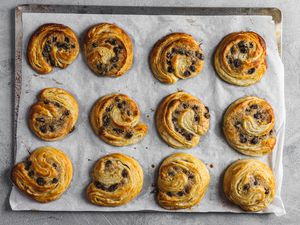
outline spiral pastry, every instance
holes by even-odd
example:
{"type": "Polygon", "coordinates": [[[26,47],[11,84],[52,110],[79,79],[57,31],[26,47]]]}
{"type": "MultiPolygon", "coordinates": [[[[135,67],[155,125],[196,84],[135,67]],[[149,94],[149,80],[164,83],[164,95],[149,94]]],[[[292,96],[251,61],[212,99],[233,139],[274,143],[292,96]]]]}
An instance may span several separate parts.
{"type": "Polygon", "coordinates": [[[53,141],[62,139],[71,132],[72,132],[75,127],[76,122],[78,117],[79,108],[76,99],[70,93],[63,89],[57,88],[46,88],[41,91],[38,96],[38,101],[31,106],[29,113],[29,126],[34,133],[41,139],[47,141],[53,141]]]}
{"type": "Polygon", "coordinates": [[[19,163],[14,166],[11,176],[12,180],[17,187],[24,193],[36,201],[44,203],[58,199],[66,190],[69,186],[72,178],[72,164],[70,160],[66,154],[59,150],[51,147],[40,147],[31,153],[27,160],[19,163]]]}
{"type": "Polygon", "coordinates": [[[156,124],[158,131],[163,139],[171,146],[175,148],[191,148],[195,146],[199,143],[200,137],[208,131],[210,114],[209,113],[209,108],[205,106],[202,102],[195,97],[191,95],[181,91],[179,91],[168,96],[164,99],[157,110],[156,117],[156,124]]]}
{"type": "Polygon", "coordinates": [[[55,66],[64,69],[75,60],[79,52],[79,44],[76,36],[72,29],[64,25],[60,24],[51,24],[45,24],[38,28],[31,37],[28,46],[27,51],[27,55],[28,61],[31,66],[33,70],[40,74],[46,74],[51,72],[55,66]]]}
{"type": "Polygon", "coordinates": [[[261,36],[256,33],[252,32],[235,32],[237,33],[232,33],[223,38],[223,39],[219,44],[216,50],[214,58],[214,62],[216,71],[223,80],[229,83],[240,86],[248,86],[259,82],[266,71],[267,66],[266,63],[266,45],[264,40],[261,36]]]}
{"type": "Polygon", "coordinates": [[[275,120],[275,116],[272,108],[270,104],[264,100],[257,97],[251,96],[241,98],[232,103],[227,110],[224,116],[223,123],[223,131],[226,138],[229,144],[235,149],[241,153],[246,155],[253,156],[260,156],[268,153],[272,151],[276,143],[276,135],[274,130],[275,120]]]}
{"type": "Polygon", "coordinates": [[[89,185],[87,189],[87,197],[90,202],[97,205],[104,206],[118,206],[123,205],[133,200],[140,192],[142,188],[143,184],[143,171],[141,167],[138,162],[134,159],[128,156],[123,154],[115,153],[103,157],[99,159],[93,169],[92,176],[93,181],[89,185]]]}
{"type": "Polygon", "coordinates": [[[180,209],[189,208],[195,205],[200,202],[205,193],[210,182],[210,176],[208,171],[206,167],[201,160],[198,159],[189,154],[181,153],[177,153],[172,155],[165,159],[161,165],[159,170],[158,181],[158,190],[157,199],[160,206],[167,209],[180,209]]]}
{"type": "Polygon", "coordinates": [[[275,194],[275,178],[271,169],[266,165],[259,160],[251,159],[245,159],[241,160],[238,160],[231,164],[225,173],[223,186],[224,192],[228,199],[235,204],[239,206],[244,210],[253,212],[260,211],[264,209],[273,201],[275,194]]]}
{"type": "Polygon", "coordinates": [[[175,83],[179,79],[185,79],[194,77],[198,75],[201,71],[203,67],[204,63],[204,56],[198,42],[197,43],[191,35],[183,33],[173,33],[166,36],[157,42],[154,47],[151,53],[150,58],[150,65],[155,77],[160,81],[167,84],[171,84],[175,83]]]}
{"type": "Polygon", "coordinates": [[[125,73],[131,68],[133,59],[133,54],[132,43],[130,38],[124,30],[115,25],[106,23],[101,23],[103,24],[98,24],[90,28],[86,34],[83,47],[87,63],[90,68],[95,74],[103,76],[116,77],[122,76],[125,73]]]}
{"type": "Polygon", "coordinates": [[[90,121],[95,133],[104,141],[109,144],[116,146],[124,146],[134,144],[138,142],[144,138],[147,133],[147,125],[139,122],[140,115],[140,111],[137,104],[130,97],[123,94],[111,94],[100,98],[94,105],[91,112],[90,117],[90,121]]]}

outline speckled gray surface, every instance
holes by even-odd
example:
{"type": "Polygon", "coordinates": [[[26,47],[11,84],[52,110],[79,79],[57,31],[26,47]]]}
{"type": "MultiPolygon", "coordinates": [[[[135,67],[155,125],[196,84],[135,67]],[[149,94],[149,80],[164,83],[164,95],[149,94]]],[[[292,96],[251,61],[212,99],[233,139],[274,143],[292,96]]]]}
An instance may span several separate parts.
{"type": "Polygon", "coordinates": [[[78,1],[60,1],[50,0],[46,2],[49,4],[87,4],[120,5],[179,6],[249,6],[253,7],[268,6],[273,6],[278,7],[282,10],[284,18],[283,23],[283,61],[285,65],[285,88],[287,115],[286,137],[284,157],[284,170],[283,189],[282,196],[287,212],[286,216],[278,217],[271,215],[263,215],[241,214],[243,215],[214,213],[206,214],[185,214],[163,213],[69,213],[62,212],[60,213],[42,212],[12,212],[9,207],[8,200],[11,185],[8,178],[8,172],[12,165],[13,159],[11,138],[12,132],[12,86],[14,55],[13,42],[14,44],[14,17],[13,10],[16,5],[26,3],[42,3],[46,1],[10,1],[0,0],[0,17],[0,77],[1,81],[0,96],[2,103],[0,106],[0,118],[1,122],[0,135],[0,184],[0,200],[1,204],[0,213],[0,224],[26,225],[33,224],[74,224],[110,224],[156,224],[160,225],[167,224],[225,224],[229,225],[233,224],[237,224],[241,225],[246,224],[299,224],[300,214],[300,181],[300,175],[299,171],[300,167],[300,153],[296,146],[300,141],[300,133],[297,134],[299,121],[297,112],[300,108],[300,77],[297,70],[300,69],[300,42],[299,38],[300,32],[300,27],[297,22],[300,18],[299,9],[300,5],[300,1],[294,0],[277,0],[271,1],[249,0],[245,1],[235,0],[222,0],[208,1],[184,0],[178,1],[172,0],[166,1],[156,0],[140,1],[136,0],[78,1]]]}

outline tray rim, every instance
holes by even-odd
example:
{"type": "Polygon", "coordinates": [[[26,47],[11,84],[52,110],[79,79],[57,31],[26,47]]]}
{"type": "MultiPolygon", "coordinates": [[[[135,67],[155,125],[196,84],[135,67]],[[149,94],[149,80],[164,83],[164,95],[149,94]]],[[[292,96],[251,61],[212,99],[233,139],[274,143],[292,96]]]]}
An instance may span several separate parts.
{"type": "Polygon", "coordinates": [[[282,58],[282,12],[279,8],[273,7],[172,7],[165,6],[161,7],[153,6],[119,6],[97,5],[62,5],[54,4],[56,5],[33,4],[23,4],[15,7],[15,41],[14,45],[15,55],[15,67],[13,83],[14,91],[13,104],[14,108],[13,119],[13,148],[12,146],[14,162],[16,161],[17,139],[17,122],[19,109],[19,105],[22,85],[22,51],[23,29],[23,24],[22,17],[23,13],[58,13],[81,14],[122,14],[145,15],[188,15],[211,16],[209,15],[222,16],[234,15],[239,16],[271,16],[275,24],[275,32],[279,55],[282,58]]]}

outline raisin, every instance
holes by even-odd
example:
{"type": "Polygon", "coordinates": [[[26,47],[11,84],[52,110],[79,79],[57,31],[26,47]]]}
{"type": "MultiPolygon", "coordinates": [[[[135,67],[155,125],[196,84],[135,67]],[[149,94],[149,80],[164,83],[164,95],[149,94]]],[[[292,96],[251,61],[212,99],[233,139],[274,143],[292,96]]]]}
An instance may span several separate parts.
{"type": "Polygon", "coordinates": [[[28,172],[28,176],[31,177],[35,176],[34,175],[34,170],[33,172],[32,170],[28,172]]]}
{"type": "Polygon", "coordinates": [[[107,190],[110,192],[111,192],[115,191],[118,187],[119,185],[117,182],[116,184],[110,185],[107,190]]]}
{"type": "Polygon", "coordinates": [[[127,132],[125,136],[125,138],[129,139],[133,137],[133,133],[131,132],[127,132]]]}
{"type": "Polygon", "coordinates": [[[235,53],[235,49],[233,45],[230,49],[231,54],[234,54],[235,53]]]}
{"type": "Polygon", "coordinates": [[[247,138],[242,134],[240,134],[240,142],[242,143],[246,143],[247,142],[247,138]]]}
{"type": "Polygon", "coordinates": [[[194,179],[194,175],[192,174],[191,173],[188,177],[188,179],[194,179]]]}
{"type": "Polygon", "coordinates": [[[102,183],[98,181],[96,181],[95,183],[94,181],[94,186],[95,184],[96,188],[104,190],[106,190],[106,189],[103,183],[102,183]]]}
{"type": "Polygon", "coordinates": [[[183,103],[182,106],[184,109],[188,108],[189,105],[187,103],[183,103]]]}
{"type": "Polygon", "coordinates": [[[70,41],[68,37],[66,36],[64,39],[65,42],[68,43],[70,42],[68,41],[70,41]]]}
{"type": "Polygon", "coordinates": [[[183,75],[186,76],[186,77],[191,75],[190,71],[186,70],[183,75]]]}
{"type": "Polygon", "coordinates": [[[255,178],[254,183],[254,185],[258,185],[258,182],[255,178]]]}
{"type": "Polygon", "coordinates": [[[174,195],[170,192],[165,193],[170,197],[172,197],[174,195]]]}
{"type": "Polygon", "coordinates": [[[47,131],[47,129],[45,125],[41,126],[39,127],[41,128],[39,128],[42,133],[46,133],[47,131]]]}
{"type": "Polygon", "coordinates": [[[59,108],[62,106],[57,102],[55,102],[54,105],[59,108]]]}
{"type": "Polygon", "coordinates": [[[210,118],[210,114],[209,113],[205,113],[204,116],[207,120],[208,119],[210,118]]]}
{"type": "Polygon", "coordinates": [[[110,61],[113,63],[115,63],[120,59],[118,57],[113,57],[113,59],[112,57],[110,61]]]}
{"type": "Polygon", "coordinates": [[[210,107],[205,106],[205,108],[207,111],[208,113],[210,111],[209,108],[210,107]]]}
{"type": "Polygon", "coordinates": [[[258,107],[258,105],[256,104],[254,104],[250,106],[250,109],[257,109],[258,107]]]}
{"type": "Polygon", "coordinates": [[[168,174],[170,176],[175,176],[175,172],[173,171],[169,171],[168,174]]]}
{"type": "Polygon", "coordinates": [[[93,48],[94,48],[98,47],[98,44],[96,43],[92,43],[93,48]]]}
{"type": "Polygon", "coordinates": [[[167,58],[171,58],[172,54],[169,52],[166,54],[167,58]]]}
{"type": "Polygon", "coordinates": [[[184,192],[182,191],[178,192],[177,193],[178,196],[183,196],[184,194],[184,192]]]}
{"type": "Polygon", "coordinates": [[[195,116],[194,119],[197,123],[199,120],[199,116],[195,116]]]}
{"type": "Polygon", "coordinates": [[[58,179],[57,178],[53,178],[52,181],[52,183],[58,183],[58,179]]]}
{"type": "Polygon", "coordinates": [[[199,106],[195,105],[191,108],[194,110],[198,110],[199,108],[199,106]]]}
{"type": "Polygon", "coordinates": [[[269,194],[269,189],[265,189],[265,194],[269,194]]]}
{"type": "Polygon", "coordinates": [[[54,132],[55,131],[55,127],[52,125],[50,125],[49,128],[51,132],[54,132]]]}
{"type": "Polygon", "coordinates": [[[259,140],[257,139],[259,138],[255,137],[251,140],[251,144],[257,144],[259,140]]]}
{"type": "Polygon", "coordinates": [[[190,133],[186,133],[185,136],[186,140],[191,141],[193,136],[194,135],[190,133]]]}
{"type": "Polygon", "coordinates": [[[117,134],[121,134],[124,133],[124,130],[120,128],[113,128],[113,132],[114,130],[117,134]]]}
{"type": "Polygon", "coordinates": [[[104,126],[108,126],[110,122],[110,119],[106,114],[103,118],[103,124],[104,126]]]}
{"type": "Polygon", "coordinates": [[[262,114],[259,112],[256,113],[252,116],[256,119],[258,119],[262,118],[262,114]]]}
{"type": "Polygon", "coordinates": [[[195,72],[195,66],[192,65],[188,68],[193,72],[195,72]]]}
{"type": "Polygon", "coordinates": [[[255,72],[255,68],[252,68],[248,70],[247,73],[249,74],[253,74],[255,72]]]}
{"type": "Polygon", "coordinates": [[[249,190],[250,186],[250,184],[248,183],[243,186],[243,190],[245,191],[249,190]]]}
{"type": "Polygon", "coordinates": [[[125,169],[123,169],[122,174],[121,174],[123,178],[129,177],[128,176],[128,171],[125,169]]]}
{"type": "Polygon", "coordinates": [[[233,63],[236,68],[240,67],[242,65],[242,61],[239,59],[234,59],[233,63]]]}
{"type": "Polygon", "coordinates": [[[169,73],[170,73],[174,72],[174,68],[171,66],[170,65],[167,69],[169,73]]]}
{"type": "Polygon", "coordinates": [[[57,168],[57,164],[55,163],[54,163],[51,165],[55,168],[57,168]]]}
{"type": "Polygon", "coordinates": [[[117,42],[116,39],[110,39],[109,43],[112,45],[116,45],[117,42]]]}
{"type": "Polygon", "coordinates": [[[42,177],[38,177],[36,180],[37,184],[41,186],[45,185],[46,183],[46,182],[42,177]]]}
{"type": "Polygon", "coordinates": [[[112,165],[112,161],[111,160],[107,160],[105,163],[105,167],[110,167],[108,166],[112,165]]]}

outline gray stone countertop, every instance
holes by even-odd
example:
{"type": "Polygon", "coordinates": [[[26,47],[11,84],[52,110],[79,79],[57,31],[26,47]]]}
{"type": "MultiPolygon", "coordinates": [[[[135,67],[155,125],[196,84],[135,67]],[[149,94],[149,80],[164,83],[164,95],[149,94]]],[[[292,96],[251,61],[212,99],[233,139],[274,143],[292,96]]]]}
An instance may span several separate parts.
{"type": "Polygon", "coordinates": [[[102,1],[92,0],[88,1],[70,0],[61,1],[53,0],[44,1],[40,0],[25,1],[9,0],[0,0],[0,79],[0,119],[1,123],[0,134],[0,225],[27,225],[32,224],[36,225],[49,224],[71,225],[96,224],[106,225],[139,224],[154,224],[158,225],[169,224],[206,224],[247,225],[254,224],[259,225],[276,224],[295,225],[300,223],[300,149],[296,147],[300,142],[300,136],[299,127],[300,119],[297,114],[300,110],[300,22],[300,0],[243,0],[216,0],[212,1],[196,0],[183,0],[179,1],[173,0],[106,0],[102,1]],[[9,171],[13,164],[12,139],[13,86],[14,68],[14,9],[16,5],[29,3],[44,4],[101,5],[155,6],[170,6],[233,7],[279,7],[283,13],[283,62],[285,66],[285,92],[287,115],[286,135],[283,161],[284,173],[282,197],[286,208],[287,214],[281,217],[276,217],[275,215],[239,214],[212,213],[200,214],[168,213],[139,212],[135,213],[131,212],[127,213],[71,212],[12,212],[8,202],[11,184],[8,178],[9,171]]]}

